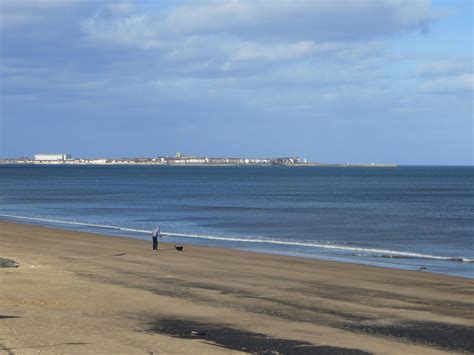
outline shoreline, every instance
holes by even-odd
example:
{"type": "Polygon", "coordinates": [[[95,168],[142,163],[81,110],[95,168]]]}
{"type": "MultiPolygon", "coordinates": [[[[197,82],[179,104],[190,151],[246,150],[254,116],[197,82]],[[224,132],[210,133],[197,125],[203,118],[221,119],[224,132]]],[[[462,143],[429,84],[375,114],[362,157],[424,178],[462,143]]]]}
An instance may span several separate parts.
{"type": "MultiPolygon", "coordinates": [[[[422,263],[423,258],[414,259],[420,261],[416,264],[400,264],[383,262],[382,259],[391,260],[405,259],[402,257],[392,256],[388,255],[380,258],[381,260],[351,259],[351,255],[343,256],[334,256],[321,254],[317,255],[306,255],[296,252],[282,252],[269,250],[263,251],[259,249],[254,249],[242,247],[220,246],[202,244],[192,242],[186,242],[186,244],[202,247],[218,248],[248,252],[260,254],[277,255],[313,260],[334,262],[357,265],[362,265],[386,269],[417,271],[423,270],[425,272],[443,275],[460,277],[470,279],[474,279],[474,275],[470,276],[434,270],[425,266],[434,260],[427,259],[422,263]]],[[[72,221],[67,221],[20,216],[8,215],[0,215],[0,221],[36,226],[74,232],[82,232],[95,234],[112,237],[117,237],[135,240],[143,240],[143,238],[134,237],[132,233],[146,235],[145,240],[152,232],[148,231],[124,228],[125,227],[99,225],[72,221]],[[60,224],[67,225],[72,225],[84,228],[86,230],[61,228],[60,224]],[[109,231],[125,232],[123,233],[106,233],[107,229],[109,231]],[[86,229],[91,227],[91,231],[86,229]]],[[[461,263],[472,263],[473,261],[465,261],[449,260],[454,258],[448,257],[449,259],[441,261],[461,263]]],[[[166,237],[170,236],[179,237],[186,239],[183,234],[163,233],[166,237]]],[[[192,237],[199,240],[196,234],[192,237]]],[[[206,239],[204,235],[202,239],[206,239]]]]}
{"type": "Polygon", "coordinates": [[[0,311],[0,350],[13,352],[20,349],[75,353],[139,353],[154,351],[169,353],[210,353],[279,351],[285,353],[365,354],[370,353],[414,353],[425,354],[474,351],[470,335],[474,329],[474,282],[467,278],[430,273],[373,267],[362,265],[250,252],[220,248],[185,245],[183,253],[168,249],[173,245],[161,242],[162,252],[153,253],[150,241],[102,235],[0,221],[0,242],[2,257],[15,260],[21,266],[14,269],[0,269],[0,311]]]}

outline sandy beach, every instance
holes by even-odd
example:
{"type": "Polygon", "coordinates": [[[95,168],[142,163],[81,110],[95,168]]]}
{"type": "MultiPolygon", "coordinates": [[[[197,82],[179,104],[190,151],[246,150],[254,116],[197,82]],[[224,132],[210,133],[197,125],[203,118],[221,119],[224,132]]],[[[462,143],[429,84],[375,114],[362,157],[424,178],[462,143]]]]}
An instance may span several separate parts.
{"type": "Polygon", "coordinates": [[[241,352],[245,353],[362,354],[368,353],[391,354],[425,354],[474,352],[474,280],[419,271],[394,270],[350,264],[187,245],[178,253],[172,246],[161,242],[158,253],[151,251],[151,242],[10,223],[0,221],[0,257],[12,259],[19,263],[19,268],[0,268],[0,353],[11,354],[34,353],[88,353],[113,354],[122,353],[205,354],[241,352]]]}

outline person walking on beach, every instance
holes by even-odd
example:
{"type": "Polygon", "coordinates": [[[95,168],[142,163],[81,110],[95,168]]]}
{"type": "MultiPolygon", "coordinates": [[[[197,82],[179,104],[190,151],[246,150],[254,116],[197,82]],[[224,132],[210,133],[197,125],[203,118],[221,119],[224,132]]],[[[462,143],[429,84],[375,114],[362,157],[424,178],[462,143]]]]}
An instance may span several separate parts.
{"type": "Polygon", "coordinates": [[[158,237],[162,236],[161,235],[160,231],[160,227],[158,226],[153,230],[152,234],[153,248],[153,250],[158,250],[158,237]]]}

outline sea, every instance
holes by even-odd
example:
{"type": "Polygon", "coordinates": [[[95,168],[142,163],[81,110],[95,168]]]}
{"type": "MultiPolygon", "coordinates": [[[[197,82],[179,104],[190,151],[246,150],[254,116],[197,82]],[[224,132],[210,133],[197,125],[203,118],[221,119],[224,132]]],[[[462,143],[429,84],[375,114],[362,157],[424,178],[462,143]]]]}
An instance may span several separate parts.
{"type": "Polygon", "coordinates": [[[355,167],[215,166],[74,166],[0,165],[0,219],[24,223],[148,240],[152,229],[159,225],[166,236],[165,241],[178,244],[216,246],[250,251],[371,265],[389,268],[417,270],[474,278],[474,167],[401,166],[393,168],[355,167]]]}

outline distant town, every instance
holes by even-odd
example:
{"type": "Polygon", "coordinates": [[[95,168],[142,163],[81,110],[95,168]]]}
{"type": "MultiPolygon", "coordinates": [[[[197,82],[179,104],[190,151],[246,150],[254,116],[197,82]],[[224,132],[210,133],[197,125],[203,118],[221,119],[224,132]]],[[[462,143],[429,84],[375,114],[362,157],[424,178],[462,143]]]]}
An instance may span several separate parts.
{"type": "Polygon", "coordinates": [[[190,156],[178,153],[173,157],[161,156],[156,157],[116,158],[74,158],[68,154],[36,154],[33,158],[29,157],[25,157],[6,159],[0,159],[0,164],[24,164],[47,165],[166,165],[181,166],[185,165],[190,166],[283,166],[348,166],[371,167],[395,167],[398,165],[392,164],[377,164],[373,163],[365,164],[353,164],[349,163],[341,164],[332,164],[312,162],[296,157],[258,158],[208,157],[190,156]]]}

